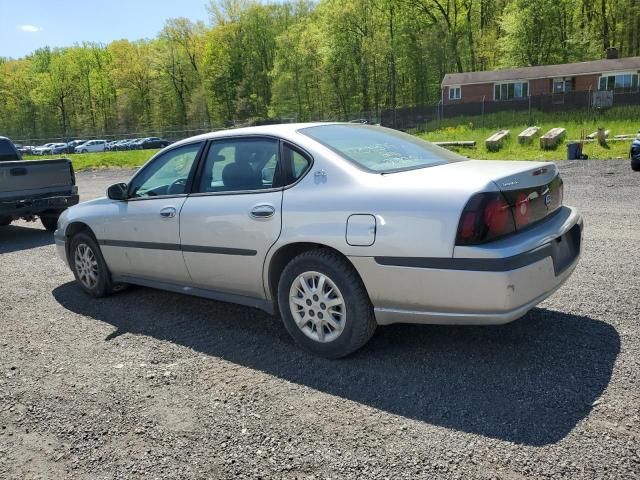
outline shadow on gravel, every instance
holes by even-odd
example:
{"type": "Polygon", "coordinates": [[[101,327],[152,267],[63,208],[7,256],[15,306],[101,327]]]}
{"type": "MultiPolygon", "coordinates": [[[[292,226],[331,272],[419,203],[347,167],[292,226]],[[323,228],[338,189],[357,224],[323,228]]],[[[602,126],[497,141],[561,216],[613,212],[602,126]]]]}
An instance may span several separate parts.
{"type": "Polygon", "coordinates": [[[501,327],[458,327],[398,325],[381,328],[367,346],[352,356],[338,361],[319,359],[299,350],[291,341],[279,320],[253,309],[141,288],[134,288],[105,299],[90,299],[71,282],[53,290],[55,299],[68,310],[111,324],[116,328],[104,341],[126,333],[145,335],[171,342],[308,387],[398,415],[453,429],[521,444],[540,446],[557,442],[567,435],[578,422],[589,414],[593,403],[608,385],[620,346],[619,336],[612,326],[594,319],[536,308],[519,321],[501,327]]]}
{"type": "Polygon", "coordinates": [[[42,228],[34,227],[33,228],[20,226],[8,225],[10,226],[0,226],[0,254],[30,249],[52,244],[54,243],[53,234],[42,228]]]}

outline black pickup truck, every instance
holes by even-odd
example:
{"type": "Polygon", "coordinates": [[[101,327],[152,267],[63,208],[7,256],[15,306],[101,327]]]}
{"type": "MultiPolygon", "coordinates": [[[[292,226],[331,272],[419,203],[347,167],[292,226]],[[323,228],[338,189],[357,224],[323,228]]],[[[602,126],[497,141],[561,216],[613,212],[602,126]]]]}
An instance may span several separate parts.
{"type": "Polygon", "coordinates": [[[10,140],[4,137],[0,137],[0,227],[8,225],[13,221],[21,218],[31,222],[39,217],[43,225],[47,230],[52,231],[56,229],[58,217],[65,209],[78,203],[79,199],[73,166],[69,159],[56,159],[33,161],[23,161],[20,154],[10,140]]]}

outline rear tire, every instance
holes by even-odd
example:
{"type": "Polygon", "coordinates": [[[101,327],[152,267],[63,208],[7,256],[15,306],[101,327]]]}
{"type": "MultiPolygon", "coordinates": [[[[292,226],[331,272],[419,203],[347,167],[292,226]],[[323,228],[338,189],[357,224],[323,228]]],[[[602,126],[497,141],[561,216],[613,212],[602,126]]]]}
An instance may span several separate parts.
{"type": "Polygon", "coordinates": [[[111,274],[102,255],[99,247],[93,236],[85,232],[81,232],[72,237],[70,245],[69,256],[69,260],[70,266],[79,285],[86,293],[94,297],[98,298],[106,296],[112,293],[116,290],[112,281],[111,274]]]}
{"type": "Polygon", "coordinates": [[[283,321],[288,332],[299,345],[317,355],[332,359],[347,356],[365,345],[372,336],[377,326],[372,307],[365,287],[353,266],[344,257],[330,250],[319,249],[302,253],[289,262],[283,271],[278,286],[278,303],[283,321]]]}
{"type": "Polygon", "coordinates": [[[12,217],[6,216],[0,216],[0,226],[7,226],[11,224],[12,222],[12,217]]]}
{"type": "Polygon", "coordinates": [[[631,159],[631,167],[633,171],[640,171],[640,157],[636,157],[631,159]]]}
{"type": "Polygon", "coordinates": [[[57,226],[58,219],[60,214],[55,214],[53,215],[49,215],[41,216],[40,219],[42,224],[46,230],[52,232],[56,230],[57,226]]]}

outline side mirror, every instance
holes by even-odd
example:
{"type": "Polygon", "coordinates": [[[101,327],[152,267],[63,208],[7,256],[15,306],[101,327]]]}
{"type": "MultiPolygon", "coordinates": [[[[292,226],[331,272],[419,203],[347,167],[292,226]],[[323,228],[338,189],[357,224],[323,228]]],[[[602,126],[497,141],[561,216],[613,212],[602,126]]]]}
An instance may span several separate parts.
{"type": "Polygon", "coordinates": [[[118,183],[112,185],[107,188],[107,197],[112,200],[119,200],[117,201],[127,200],[128,196],[127,197],[128,185],[125,183],[118,183]]]}

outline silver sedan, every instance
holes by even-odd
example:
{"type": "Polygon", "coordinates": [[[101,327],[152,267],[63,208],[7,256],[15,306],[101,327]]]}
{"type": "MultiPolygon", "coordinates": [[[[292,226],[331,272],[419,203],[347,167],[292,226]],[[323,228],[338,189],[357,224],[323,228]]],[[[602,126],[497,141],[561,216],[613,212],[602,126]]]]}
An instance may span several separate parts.
{"type": "Polygon", "coordinates": [[[159,152],[126,183],[109,186],[107,197],[76,205],[61,215],[55,237],[60,256],[69,264],[82,290],[101,298],[131,283],[255,307],[280,316],[295,341],[316,354],[334,358],[347,355],[368,342],[377,326],[398,322],[477,325],[505,323],[517,319],[559,288],[573,272],[580,256],[583,221],[575,209],[563,205],[563,183],[553,163],[469,160],[412,136],[382,127],[336,123],[275,125],[216,132],[183,140],[159,152]]]}

